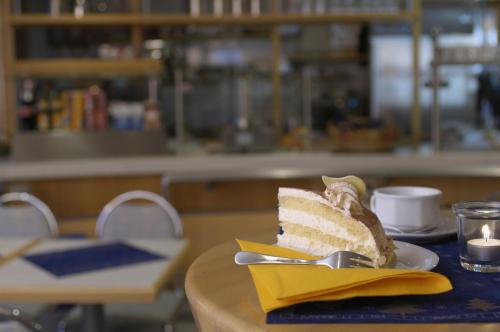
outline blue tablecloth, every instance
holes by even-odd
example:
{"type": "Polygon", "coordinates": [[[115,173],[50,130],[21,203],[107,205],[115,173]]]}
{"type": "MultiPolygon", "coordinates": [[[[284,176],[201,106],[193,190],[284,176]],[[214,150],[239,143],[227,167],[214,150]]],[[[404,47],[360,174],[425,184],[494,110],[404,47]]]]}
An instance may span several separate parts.
{"type": "Polygon", "coordinates": [[[61,250],[24,256],[25,259],[57,277],[61,277],[76,274],[118,267],[157,260],[164,260],[168,258],[166,257],[149,252],[121,242],[114,242],[112,243],[102,244],[85,247],[66,250],[61,250]]]}
{"type": "Polygon", "coordinates": [[[442,243],[422,245],[438,254],[440,258],[439,265],[433,270],[447,276],[451,281],[454,289],[448,293],[437,295],[358,298],[340,301],[304,303],[276,310],[267,314],[267,323],[274,324],[305,323],[444,323],[477,322],[500,322],[500,273],[481,273],[466,271],[460,265],[456,240],[450,240],[442,243]]]}

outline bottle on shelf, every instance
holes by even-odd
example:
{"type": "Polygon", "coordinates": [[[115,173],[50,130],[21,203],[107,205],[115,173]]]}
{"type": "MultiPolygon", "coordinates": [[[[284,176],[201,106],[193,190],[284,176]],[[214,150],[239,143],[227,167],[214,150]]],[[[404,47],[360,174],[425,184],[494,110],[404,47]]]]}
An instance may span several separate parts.
{"type": "Polygon", "coordinates": [[[108,125],[107,122],[107,100],[105,92],[97,85],[92,85],[85,93],[85,129],[89,131],[102,130],[106,129],[108,125]]]}
{"type": "Polygon", "coordinates": [[[200,0],[190,0],[190,14],[195,17],[200,15],[200,0]]]}
{"type": "Polygon", "coordinates": [[[148,85],[148,94],[149,96],[145,106],[144,121],[144,130],[156,130],[160,129],[161,125],[160,113],[158,105],[158,79],[154,78],[150,78],[148,85]]]}
{"type": "Polygon", "coordinates": [[[50,97],[50,91],[51,87],[49,83],[45,81],[42,85],[40,92],[40,96],[37,102],[37,112],[36,121],[37,127],[36,125],[38,131],[48,131],[51,126],[51,114],[50,106],[51,108],[50,97]]]}
{"type": "Polygon", "coordinates": [[[76,18],[80,18],[84,16],[88,10],[88,5],[86,1],[87,0],[75,0],[75,3],[73,11],[74,15],[76,18]]]}
{"type": "Polygon", "coordinates": [[[55,89],[53,87],[50,91],[49,97],[50,95],[49,101],[50,105],[49,109],[51,110],[51,119],[50,128],[55,129],[59,129],[63,128],[62,107],[61,93],[55,89]]]}
{"type": "Polygon", "coordinates": [[[22,82],[21,92],[19,98],[19,109],[18,113],[19,119],[20,130],[29,131],[36,130],[37,126],[36,121],[36,98],[35,94],[36,88],[36,84],[34,80],[30,78],[25,78],[22,82]]]}
{"type": "Polygon", "coordinates": [[[124,100],[113,100],[109,103],[107,90],[97,84],[93,84],[88,87],[78,88],[63,88],[57,86],[55,81],[46,80],[42,81],[36,81],[29,78],[22,80],[18,104],[18,114],[19,130],[24,131],[32,130],[42,132],[47,132],[51,130],[63,130],[76,133],[83,132],[101,131],[110,128],[121,130],[159,130],[161,126],[161,117],[158,102],[158,78],[151,77],[148,84],[149,93],[146,103],[136,97],[131,99],[127,95],[122,96],[124,100]]]}
{"type": "Polygon", "coordinates": [[[261,11],[261,9],[260,0],[251,0],[250,8],[250,12],[252,16],[256,16],[260,15],[261,11]]]}
{"type": "Polygon", "coordinates": [[[97,87],[95,98],[95,106],[94,110],[95,122],[95,128],[98,130],[105,130],[108,126],[108,112],[107,97],[105,92],[101,88],[97,87]]]}
{"type": "Polygon", "coordinates": [[[71,109],[70,105],[71,97],[69,92],[67,91],[62,91],[60,95],[61,109],[61,128],[69,129],[70,125],[70,115],[71,109]]]}

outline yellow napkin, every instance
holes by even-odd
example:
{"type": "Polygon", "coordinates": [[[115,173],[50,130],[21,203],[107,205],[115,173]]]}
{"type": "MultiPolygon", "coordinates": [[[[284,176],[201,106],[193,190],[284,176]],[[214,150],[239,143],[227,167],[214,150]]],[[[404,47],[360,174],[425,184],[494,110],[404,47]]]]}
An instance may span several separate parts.
{"type": "MultiPolygon", "coordinates": [[[[413,270],[389,269],[367,269],[363,268],[351,269],[339,269],[333,270],[324,266],[294,265],[248,265],[258,294],[262,309],[266,312],[279,308],[302,302],[340,300],[360,296],[382,296],[428,294],[434,294],[446,292],[452,289],[450,281],[443,275],[432,272],[413,270]]],[[[242,251],[251,251],[270,255],[306,259],[316,259],[317,257],[311,256],[288,249],[276,246],[240,240],[237,241],[242,251]]]]}

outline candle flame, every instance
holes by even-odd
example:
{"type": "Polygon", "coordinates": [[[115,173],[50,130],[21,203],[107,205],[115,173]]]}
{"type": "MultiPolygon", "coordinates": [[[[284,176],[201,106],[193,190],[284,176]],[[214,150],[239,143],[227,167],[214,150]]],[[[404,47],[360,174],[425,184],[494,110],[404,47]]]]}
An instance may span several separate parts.
{"type": "Polygon", "coordinates": [[[482,228],[483,238],[485,239],[486,243],[490,237],[490,230],[488,225],[483,225],[482,228]]]}

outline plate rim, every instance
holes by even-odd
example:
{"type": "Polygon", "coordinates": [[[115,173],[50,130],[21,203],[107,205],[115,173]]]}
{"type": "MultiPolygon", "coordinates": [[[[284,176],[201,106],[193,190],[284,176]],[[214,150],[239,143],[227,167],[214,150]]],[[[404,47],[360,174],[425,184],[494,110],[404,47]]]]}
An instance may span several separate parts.
{"type": "MultiPolygon", "coordinates": [[[[434,257],[435,262],[433,264],[430,268],[426,269],[417,269],[415,270],[426,271],[430,271],[434,269],[438,264],[440,259],[439,255],[432,251],[428,249],[418,245],[404,241],[394,240],[394,244],[395,244],[397,248],[398,243],[405,246],[412,247],[416,247],[420,250],[430,253],[431,257],[434,257]]],[[[395,251],[397,257],[396,262],[399,260],[399,256],[397,254],[397,249],[395,251]]]]}

